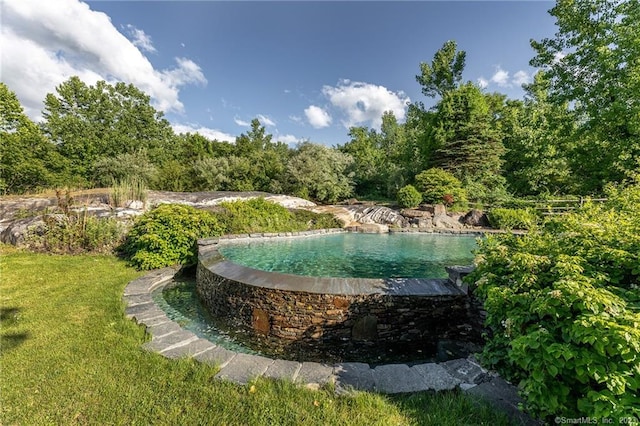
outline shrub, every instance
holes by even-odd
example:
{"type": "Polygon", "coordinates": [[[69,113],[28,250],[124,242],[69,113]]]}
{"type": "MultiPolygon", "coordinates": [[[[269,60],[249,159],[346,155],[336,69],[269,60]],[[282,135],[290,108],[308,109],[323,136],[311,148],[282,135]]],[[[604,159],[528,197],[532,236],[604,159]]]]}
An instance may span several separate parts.
{"type": "Polygon", "coordinates": [[[224,202],[219,205],[224,208],[224,212],[217,215],[224,222],[227,232],[233,234],[240,234],[258,232],[272,232],[289,231],[292,223],[293,216],[286,208],[278,204],[267,201],[263,198],[255,198],[247,200],[241,200],[230,202],[224,202]]]}
{"type": "Polygon", "coordinates": [[[398,191],[397,196],[397,201],[399,206],[403,208],[414,208],[418,206],[422,201],[422,196],[418,190],[414,186],[410,185],[406,185],[398,191]]]}
{"type": "Polygon", "coordinates": [[[489,221],[492,227],[500,229],[521,229],[528,230],[533,228],[538,223],[538,213],[533,209],[520,209],[498,208],[494,208],[489,211],[488,216],[489,221]]]}
{"type": "Polygon", "coordinates": [[[432,204],[440,204],[445,202],[445,196],[451,197],[452,205],[456,208],[464,208],[467,204],[467,194],[461,182],[451,173],[439,168],[431,168],[420,173],[415,177],[416,187],[422,194],[423,201],[432,204]]]}
{"type": "Polygon", "coordinates": [[[216,217],[212,213],[183,205],[161,205],[137,218],[121,249],[124,255],[129,258],[130,262],[139,269],[151,269],[180,264],[185,265],[195,264],[197,257],[197,239],[221,235],[224,230],[216,217]]]}
{"type": "Polygon", "coordinates": [[[145,150],[134,153],[123,153],[119,154],[114,157],[108,156],[97,159],[93,166],[93,174],[96,184],[103,186],[107,186],[116,181],[123,181],[133,179],[148,184],[153,180],[157,172],[156,168],[149,159],[145,150]]]}
{"type": "Polygon", "coordinates": [[[528,409],[535,415],[549,420],[554,416],[624,419],[640,417],[640,257],[640,186],[610,193],[610,201],[604,205],[588,204],[580,211],[550,219],[539,229],[521,237],[510,235],[494,236],[480,242],[476,271],[468,277],[477,285],[476,293],[483,300],[487,315],[486,324],[491,331],[482,356],[486,364],[497,369],[507,378],[519,384],[528,409]]]}
{"type": "Polygon", "coordinates": [[[324,229],[339,228],[343,226],[341,222],[335,218],[336,217],[329,213],[323,213],[319,214],[306,210],[293,210],[292,212],[295,223],[300,224],[296,228],[300,227],[300,230],[324,229]]]}
{"type": "Polygon", "coordinates": [[[340,223],[330,214],[317,214],[309,211],[301,210],[291,211],[281,205],[267,201],[263,198],[254,198],[254,199],[225,202],[219,205],[225,210],[217,215],[224,224],[227,232],[233,234],[238,234],[264,232],[284,232],[341,227],[340,223]]]}
{"type": "Polygon", "coordinates": [[[101,219],[87,215],[86,212],[69,212],[65,214],[48,214],[43,216],[44,226],[34,228],[29,230],[26,237],[27,246],[32,250],[66,254],[75,254],[87,252],[109,252],[121,243],[125,234],[125,226],[113,218],[101,219]]]}

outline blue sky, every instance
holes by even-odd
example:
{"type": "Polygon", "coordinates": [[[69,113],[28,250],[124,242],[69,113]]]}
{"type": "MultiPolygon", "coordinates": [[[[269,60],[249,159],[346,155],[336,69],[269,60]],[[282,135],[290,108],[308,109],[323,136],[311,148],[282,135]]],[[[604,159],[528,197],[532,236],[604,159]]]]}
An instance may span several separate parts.
{"type": "Polygon", "coordinates": [[[468,52],[463,78],[515,98],[522,98],[521,82],[529,80],[535,71],[527,64],[533,55],[529,41],[554,36],[554,19],[546,13],[554,4],[547,1],[306,2],[126,1],[6,0],[2,6],[2,46],[2,81],[15,91],[30,116],[39,120],[43,96],[74,73],[91,85],[99,79],[130,82],[149,93],[155,106],[162,110],[177,131],[199,131],[207,137],[231,140],[248,129],[247,124],[257,116],[275,138],[292,144],[304,140],[333,145],[348,142],[348,127],[354,125],[377,127],[383,110],[393,110],[402,121],[407,101],[433,103],[422,95],[415,78],[421,62],[429,62],[445,41],[456,40],[459,49],[468,52]]]}

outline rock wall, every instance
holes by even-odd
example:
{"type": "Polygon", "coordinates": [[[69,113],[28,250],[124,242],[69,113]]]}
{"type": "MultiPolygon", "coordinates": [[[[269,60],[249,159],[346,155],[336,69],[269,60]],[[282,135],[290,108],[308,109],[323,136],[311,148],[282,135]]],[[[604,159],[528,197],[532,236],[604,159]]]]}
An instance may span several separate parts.
{"type": "Polygon", "coordinates": [[[339,294],[284,290],[275,285],[263,286],[240,282],[219,275],[212,271],[210,263],[205,264],[201,259],[197,268],[196,289],[201,300],[213,316],[217,326],[264,353],[286,359],[309,361],[353,361],[377,363],[390,359],[394,361],[458,357],[476,349],[481,339],[477,307],[465,293],[435,295],[361,294],[339,294]],[[446,352],[458,349],[456,353],[446,352]]]}

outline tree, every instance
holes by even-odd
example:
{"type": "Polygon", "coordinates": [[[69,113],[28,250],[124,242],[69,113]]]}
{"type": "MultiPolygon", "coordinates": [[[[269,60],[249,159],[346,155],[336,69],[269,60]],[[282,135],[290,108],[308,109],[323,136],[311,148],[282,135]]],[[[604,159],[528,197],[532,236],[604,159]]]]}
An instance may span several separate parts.
{"type": "Polygon", "coordinates": [[[386,154],[381,147],[378,133],[373,129],[369,129],[366,127],[350,127],[349,134],[351,140],[344,145],[337,148],[343,153],[350,155],[354,159],[349,169],[353,174],[357,194],[369,196],[382,194],[386,185],[386,176],[384,176],[386,154]]]}
{"type": "Polygon", "coordinates": [[[442,97],[445,93],[457,88],[462,80],[462,75],[465,65],[466,52],[462,51],[456,52],[457,43],[451,40],[444,43],[442,47],[435,54],[431,64],[423,62],[420,64],[421,74],[416,76],[416,80],[422,87],[422,92],[425,96],[432,97],[438,95],[442,97]]]}
{"type": "Polygon", "coordinates": [[[113,157],[119,154],[130,154],[146,149],[152,162],[157,163],[167,160],[169,149],[172,145],[174,134],[169,122],[163,118],[163,114],[151,106],[149,97],[134,86],[118,82],[114,86],[100,80],[95,86],[89,86],[74,76],[56,88],[57,95],[47,94],[45,100],[44,119],[43,128],[45,133],[57,146],[60,153],[71,161],[74,172],[84,177],[90,182],[96,181],[91,173],[94,162],[100,157],[113,157]]]}
{"type": "Polygon", "coordinates": [[[237,137],[235,145],[236,149],[235,153],[240,156],[249,156],[249,154],[256,152],[263,151],[271,147],[272,143],[271,141],[272,135],[266,133],[266,128],[260,124],[260,121],[255,117],[251,122],[251,130],[244,134],[244,133],[237,137]]]}
{"type": "Polygon", "coordinates": [[[422,200],[427,203],[436,204],[446,203],[444,202],[450,198],[452,203],[462,206],[466,205],[467,199],[467,195],[461,181],[449,172],[438,168],[432,168],[419,173],[415,178],[416,184],[416,188],[422,195],[422,200]]]}
{"type": "Polygon", "coordinates": [[[640,5],[638,0],[559,0],[549,13],[556,18],[558,30],[555,37],[531,42],[537,54],[531,61],[531,65],[541,67],[550,86],[550,99],[558,104],[571,103],[582,124],[579,130],[581,142],[575,153],[580,159],[583,176],[587,184],[583,189],[599,191],[607,181],[620,181],[632,175],[640,166],[640,77],[640,63],[637,59],[640,55],[640,5]]]}
{"type": "Polygon", "coordinates": [[[571,166],[574,148],[573,144],[576,122],[566,103],[562,105],[551,103],[548,98],[548,83],[541,72],[534,77],[534,82],[526,87],[527,95],[525,101],[508,101],[502,121],[505,149],[506,147],[504,172],[509,186],[517,195],[533,195],[543,193],[556,194],[565,194],[573,191],[571,166]]]}
{"type": "Polygon", "coordinates": [[[353,185],[352,176],[346,173],[349,166],[354,159],[349,155],[322,145],[315,144],[307,141],[298,145],[288,162],[286,171],[287,177],[287,188],[289,193],[327,203],[334,203],[340,199],[348,197],[353,193],[353,185]]]}
{"type": "Polygon", "coordinates": [[[501,133],[497,130],[487,98],[478,87],[471,83],[467,83],[454,90],[446,92],[435,108],[432,121],[434,148],[431,159],[431,165],[451,172],[459,179],[463,181],[467,179],[484,181],[488,184],[494,178],[500,175],[504,150],[501,133]]]}
{"type": "Polygon", "coordinates": [[[235,156],[243,161],[237,160],[235,164],[239,165],[244,163],[245,159],[250,165],[250,169],[242,180],[246,183],[242,187],[251,187],[251,190],[256,190],[279,193],[282,192],[283,184],[282,180],[285,170],[285,166],[290,154],[288,146],[281,142],[272,142],[272,135],[267,133],[265,127],[261,125],[258,119],[253,119],[251,123],[251,130],[246,134],[242,134],[236,139],[235,150],[235,156]]]}
{"type": "Polygon", "coordinates": [[[57,153],[54,145],[46,139],[38,127],[26,115],[15,94],[4,83],[0,83],[0,192],[9,193],[23,193],[60,184],[67,180],[67,169],[68,165],[64,158],[57,153]]]}

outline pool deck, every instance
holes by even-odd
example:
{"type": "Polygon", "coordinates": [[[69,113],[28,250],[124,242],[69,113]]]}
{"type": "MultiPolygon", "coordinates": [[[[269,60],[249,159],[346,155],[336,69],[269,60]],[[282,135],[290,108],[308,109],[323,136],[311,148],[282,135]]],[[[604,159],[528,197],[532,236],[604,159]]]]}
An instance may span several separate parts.
{"type": "Polygon", "coordinates": [[[176,270],[170,267],[153,271],[129,283],[124,291],[123,299],[127,306],[125,313],[127,317],[146,327],[151,336],[151,340],[142,345],[144,349],[155,352],[172,359],[190,357],[200,362],[218,366],[220,370],[215,378],[243,385],[258,377],[287,380],[315,390],[326,384],[335,385],[336,392],[343,393],[358,390],[388,394],[459,389],[464,392],[479,396],[505,411],[516,424],[536,425],[541,424],[524,414],[516,407],[523,401],[518,397],[516,387],[503,380],[495,373],[485,370],[473,356],[438,363],[369,365],[365,363],[349,362],[333,364],[290,361],[234,352],[219,346],[184,329],[168,318],[165,312],[153,302],[152,293],[163,288],[173,280],[176,270]]]}

